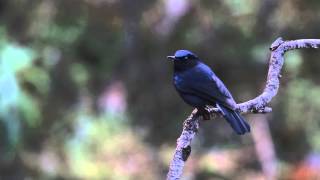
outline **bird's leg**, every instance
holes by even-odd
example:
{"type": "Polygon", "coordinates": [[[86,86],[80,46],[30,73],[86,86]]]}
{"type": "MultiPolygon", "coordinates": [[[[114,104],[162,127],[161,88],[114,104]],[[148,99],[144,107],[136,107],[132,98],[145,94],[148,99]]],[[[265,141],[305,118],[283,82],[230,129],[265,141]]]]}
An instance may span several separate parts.
{"type": "Polygon", "coordinates": [[[203,118],[203,120],[210,120],[210,113],[205,107],[201,107],[196,109],[198,110],[197,114],[202,116],[203,118]]]}

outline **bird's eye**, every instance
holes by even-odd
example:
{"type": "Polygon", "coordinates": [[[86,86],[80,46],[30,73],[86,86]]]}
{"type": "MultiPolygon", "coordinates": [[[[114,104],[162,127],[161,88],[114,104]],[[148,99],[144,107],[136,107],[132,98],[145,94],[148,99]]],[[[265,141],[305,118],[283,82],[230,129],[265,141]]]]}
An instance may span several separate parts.
{"type": "Polygon", "coordinates": [[[187,60],[188,58],[188,56],[185,56],[184,59],[187,60]]]}

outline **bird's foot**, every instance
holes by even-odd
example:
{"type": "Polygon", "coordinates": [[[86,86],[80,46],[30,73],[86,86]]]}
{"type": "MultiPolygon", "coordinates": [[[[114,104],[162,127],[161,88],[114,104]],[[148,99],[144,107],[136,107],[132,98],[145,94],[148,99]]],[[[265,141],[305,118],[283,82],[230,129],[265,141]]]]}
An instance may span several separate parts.
{"type": "Polygon", "coordinates": [[[210,120],[210,111],[209,111],[205,108],[197,108],[198,110],[197,114],[202,116],[203,118],[203,120],[210,120]]]}

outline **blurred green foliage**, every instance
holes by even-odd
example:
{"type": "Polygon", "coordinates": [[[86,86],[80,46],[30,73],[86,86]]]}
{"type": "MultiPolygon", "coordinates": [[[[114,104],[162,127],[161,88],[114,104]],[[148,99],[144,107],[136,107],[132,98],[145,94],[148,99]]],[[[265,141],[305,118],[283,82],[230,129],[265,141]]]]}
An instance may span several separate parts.
{"type": "MultiPolygon", "coordinates": [[[[135,2],[128,0],[62,0],[50,1],[1,0],[0,6],[0,179],[23,179],[27,178],[44,179],[56,178],[69,179],[163,179],[184,119],[192,109],[184,104],[175,92],[171,82],[172,66],[165,58],[177,49],[189,49],[197,53],[206,63],[210,65],[229,88],[237,101],[244,101],[256,96],[264,85],[268,62],[268,47],[279,35],[286,39],[307,38],[319,38],[320,8],[320,1],[287,0],[283,1],[269,0],[259,1],[247,0],[243,1],[237,0],[194,1],[176,0],[151,1],[143,0],[135,2]]],[[[273,112],[269,122],[280,168],[280,178],[288,178],[291,171],[311,154],[320,154],[320,119],[319,52],[315,50],[298,50],[287,54],[279,93],[272,102],[273,112]]],[[[261,177],[262,173],[257,156],[247,149],[254,149],[254,142],[250,136],[242,137],[234,135],[224,121],[204,122],[194,145],[196,150],[188,161],[185,176],[196,179],[232,178],[249,179],[261,177]],[[246,158],[241,154],[251,154],[250,158],[246,158]]]]}

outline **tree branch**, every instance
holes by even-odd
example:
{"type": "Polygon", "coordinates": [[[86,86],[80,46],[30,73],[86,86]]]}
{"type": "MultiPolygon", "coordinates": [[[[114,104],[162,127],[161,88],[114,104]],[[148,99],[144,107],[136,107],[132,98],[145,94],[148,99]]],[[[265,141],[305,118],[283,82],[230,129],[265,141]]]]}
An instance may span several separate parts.
{"type": "MultiPolygon", "coordinates": [[[[269,107],[266,106],[277,93],[280,85],[279,80],[281,77],[280,73],[284,62],[284,57],[285,52],[295,49],[306,48],[320,48],[320,39],[305,39],[297,40],[285,41],[280,37],[273,42],[270,47],[271,54],[269,62],[269,68],[267,78],[266,86],[264,90],[260,95],[253,99],[246,102],[241,103],[237,105],[237,111],[244,113],[267,113],[273,110],[269,107]]],[[[180,179],[182,174],[184,165],[189,156],[191,152],[191,142],[199,128],[199,121],[203,118],[197,114],[197,110],[195,109],[188,118],[184,121],[182,134],[180,136],[177,140],[177,146],[175,151],[174,156],[170,164],[169,171],[167,175],[167,179],[170,180],[180,179]]],[[[215,108],[208,108],[208,110],[212,116],[210,118],[214,118],[221,115],[219,111],[215,108]]]]}

